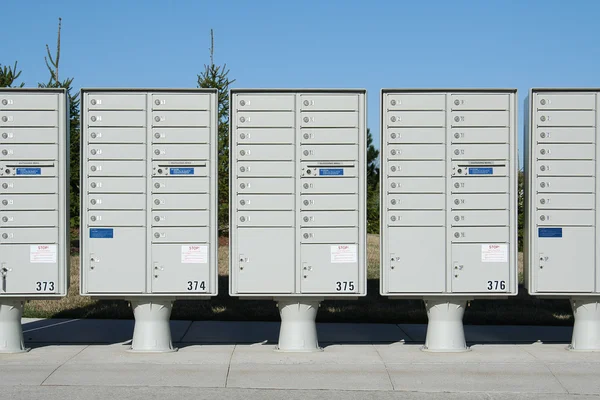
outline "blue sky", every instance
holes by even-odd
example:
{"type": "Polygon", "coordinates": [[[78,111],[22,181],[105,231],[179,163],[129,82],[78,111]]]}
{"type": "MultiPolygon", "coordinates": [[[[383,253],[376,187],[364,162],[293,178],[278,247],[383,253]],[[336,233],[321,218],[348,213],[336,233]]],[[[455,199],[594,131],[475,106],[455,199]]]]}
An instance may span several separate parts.
{"type": "Polygon", "coordinates": [[[205,1],[105,0],[101,1],[67,0],[4,0],[2,6],[2,39],[0,43],[0,64],[11,64],[17,59],[27,86],[47,81],[48,75],[44,62],[45,43],[55,46],[58,16],[63,18],[61,77],[75,77],[75,87],[195,87],[197,75],[209,61],[210,29],[215,30],[215,64],[227,63],[235,87],[296,87],[367,88],[369,95],[369,125],[379,143],[379,90],[384,87],[430,88],[435,87],[510,87],[519,89],[520,119],[520,136],[522,140],[523,102],[530,87],[600,86],[599,1],[514,0],[392,1],[317,0],[291,1],[205,1]]]}

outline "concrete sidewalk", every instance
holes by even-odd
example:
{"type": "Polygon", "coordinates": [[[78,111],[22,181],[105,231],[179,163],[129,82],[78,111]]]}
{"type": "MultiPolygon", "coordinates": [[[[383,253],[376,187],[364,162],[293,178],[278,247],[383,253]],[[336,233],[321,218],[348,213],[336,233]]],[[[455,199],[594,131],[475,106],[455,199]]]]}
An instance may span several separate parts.
{"type": "Polygon", "coordinates": [[[319,339],[325,350],[320,353],[296,354],[274,352],[279,323],[172,321],[173,337],[179,348],[179,352],[164,354],[143,354],[126,352],[133,328],[133,320],[23,320],[26,342],[33,348],[28,354],[0,355],[0,398],[31,398],[60,399],[75,398],[178,399],[187,396],[197,399],[301,399],[402,399],[407,398],[438,399],[591,398],[600,399],[600,353],[577,353],[564,350],[570,339],[570,328],[552,327],[466,326],[467,340],[474,344],[470,352],[455,354],[426,353],[421,351],[426,325],[319,324],[319,339]]]}

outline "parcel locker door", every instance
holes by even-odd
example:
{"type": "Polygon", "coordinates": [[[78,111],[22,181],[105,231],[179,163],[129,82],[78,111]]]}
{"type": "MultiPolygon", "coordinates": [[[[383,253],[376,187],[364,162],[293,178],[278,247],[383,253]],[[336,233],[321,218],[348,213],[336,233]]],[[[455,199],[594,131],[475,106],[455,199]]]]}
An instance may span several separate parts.
{"type": "Polygon", "coordinates": [[[6,270],[6,277],[0,281],[2,292],[6,294],[54,294],[58,292],[58,246],[55,244],[38,244],[34,245],[26,244],[16,244],[12,245],[4,245],[0,246],[0,266],[6,270]]]}
{"type": "Polygon", "coordinates": [[[145,291],[146,265],[146,228],[121,227],[119,228],[88,228],[88,253],[84,255],[87,259],[82,264],[85,269],[83,273],[87,274],[87,278],[83,281],[87,283],[87,293],[91,294],[98,293],[140,293],[145,291]]]}
{"type": "Polygon", "coordinates": [[[381,261],[387,270],[389,278],[387,291],[391,293],[437,293],[445,291],[445,280],[446,250],[444,245],[446,236],[445,227],[390,227],[387,246],[389,252],[386,259],[381,261]]]}
{"type": "Polygon", "coordinates": [[[509,245],[506,243],[475,243],[471,244],[452,244],[452,261],[450,267],[452,271],[452,293],[487,293],[510,292],[510,270],[509,266],[510,262],[509,245]]]}
{"type": "Polygon", "coordinates": [[[294,292],[295,272],[295,253],[294,228],[239,228],[236,233],[238,237],[237,247],[231,257],[235,257],[232,266],[237,277],[237,292],[243,294],[278,293],[290,293],[294,292]]]}
{"type": "Polygon", "coordinates": [[[558,292],[587,293],[594,291],[595,269],[595,227],[547,227],[538,227],[536,233],[537,251],[534,268],[537,275],[537,291],[552,293],[558,292]]]}
{"type": "Polygon", "coordinates": [[[350,293],[358,293],[359,289],[358,280],[358,246],[354,243],[350,244],[337,244],[333,245],[323,244],[304,244],[300,246],[301,256],[301,266],[302,270],[301,293],[320,293],[324,294],[333,293],[337,294],[350,293]]]}
{"type": "Polygon", "coordinates": [[[171,293],[184,294],[207,293],[211,292],[210,283],[210,271],[209,267],[210,251],[209,245],[204,243],[190,243],[188,244],[156,244],[152,245],[152,268],[153,272],[152,287],[152,293],[171,293]]]}

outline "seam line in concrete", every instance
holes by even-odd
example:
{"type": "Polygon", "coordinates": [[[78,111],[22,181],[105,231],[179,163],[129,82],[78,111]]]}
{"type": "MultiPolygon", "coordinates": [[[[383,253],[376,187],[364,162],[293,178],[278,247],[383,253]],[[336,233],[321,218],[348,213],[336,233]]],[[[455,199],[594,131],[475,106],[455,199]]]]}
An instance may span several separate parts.
{"type": "Polygon", "coordinates": [[[29,330],[24,330],[23,333],[26,333],[44,329],[50,328],[69,323],[75,322],[81,320],[79,319],[72,319],[70,320],[64,321],[56,323],[49,325],[42,326],[37,328],[27,329],[29,330]]]}
{"type": "Polygon", "coordinates": [[[410,342],[416,342],[416,340],[405,331],[401,328],[400,324],[395,324],[398,329],[408,338],[410,342]]]}
{"type": "Polygon", "coordinates": [[[376,346],[375,345],[371,345],[374,349],[375,350],[384,366],[386,372],[393,392],[394,391],[396,390],[394,386],[394,384],[389,371],[387,365],[376,346]]]}
{"type": "Polygon", "coordinates": [[[184,341],[185,336],[188,334],[194,321],[189,321],[188,320],[189,324],[185,331],[178,341],[179,343],[183,343],[184,341]]]}
{"type": "Polygon", "coordinates": [[[229,359],[227,373],[226,375],[225,388],[228,388],[228,380],[231,368],[231,364],[233,357],[234,354],[237,347],[237,344],[235,344],[233,348],[229,359]]]}
{"type": "Polygon", "coordinates": [[[560,380],[554,373],[548,365],[544,362],[543,364],[544,366],[551,374],[565,392],[565,393],[570,395],[574,393],[569,392],[569,390],[564,386],[560,380]]]}
{"type": "Polygon", "coordinates": [[[79,351],[75,354],[70,357],[61,364],[58,365],[45,379],[41,382],[39,386],[45,386],[45,382],[60,368],[77,356],[82,352],[90,346],[86,345],[79,351]]]}

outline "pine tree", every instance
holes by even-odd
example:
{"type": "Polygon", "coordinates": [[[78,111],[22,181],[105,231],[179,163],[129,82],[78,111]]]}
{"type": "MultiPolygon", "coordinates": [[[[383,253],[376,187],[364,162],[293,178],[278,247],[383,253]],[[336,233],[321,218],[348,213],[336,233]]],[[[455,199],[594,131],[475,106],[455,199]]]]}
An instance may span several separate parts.
{"type": "MultiPolygon", "coordinates": [[[[17,62],[15,62],[14,67],[6,66],[2,67],[0,63],[0,87],[7,88],[13,87],[13,83],[18,79],[22,72],[17,70],[17,62]]],[[[23,87],[25,83],[21,83],[18,87],[23,87]]]]}
{"type": "Polygon", "coordinates": [[[218,213],[219,225],[219,234],[222,235],[228,232],[229,210],[229,111],[230,104],[229,93],[229,86],[236,80],[231,80],[228,76],[230,71],[227,69],[226,64],[220,65],[214,65],[214,43],[213,30],[211,30],[210,64],[204,66],[204,71],[197,76],[197,83],[199,88],[214,88],[218,89],[218,119],[219,123],[218,132],[218,178],[219,190],[218,197],[219,209],[218,213]]]}

